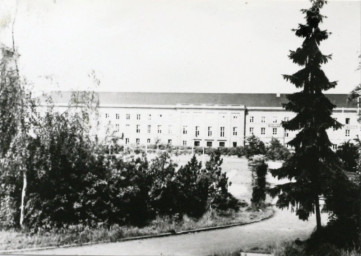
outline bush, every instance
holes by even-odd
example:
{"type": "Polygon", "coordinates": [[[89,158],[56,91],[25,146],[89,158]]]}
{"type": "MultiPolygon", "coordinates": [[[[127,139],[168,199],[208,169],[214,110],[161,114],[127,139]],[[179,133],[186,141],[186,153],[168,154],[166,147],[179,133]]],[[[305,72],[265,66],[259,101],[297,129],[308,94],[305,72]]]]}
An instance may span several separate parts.
{"type": "Polygon", "coordinates": [[[265,157],[261,155],[257,156],[254,156],[252,160],[249,164],[251,167],[253,175],[253,189],[251,201],[252,202],[252,206],[256,208],[260,208],[264,206],[265,198],[266,200],[266,193],[267,185],[266,178],[268,167],[268,166],[265,162],[265,157]]]}
{"type": "Polygon", "coordinates": [[[345,142],[339,146],[336,152],[337,157],[338,156],[342,163],[344,170],[351,172],[355,172],[357,171],[357,167],[359,160],[360,156],[359,155],[359,147],[352,143],[348,141],[349,142],[345,142]]]}
{"type": "Polygon", "coordinates": [[[244,151],[245,155],[248,159],[253,156],[256,155],[262,155],[266,154],[266,148],[264,143],[258,138],[256,136],[252,135],[246,139],[246,146],[244,147],[244,151]]]}
{"type": "Polygon", "coordinates": [[[266,154],[267,158],[271,160],[286,160],[289,158],[290,154],[289,150],[284,146],[280,143],[280,141],[275,138],[272,138],[270,143],[268,147],[266,149],[267,153],[266,154]]]}

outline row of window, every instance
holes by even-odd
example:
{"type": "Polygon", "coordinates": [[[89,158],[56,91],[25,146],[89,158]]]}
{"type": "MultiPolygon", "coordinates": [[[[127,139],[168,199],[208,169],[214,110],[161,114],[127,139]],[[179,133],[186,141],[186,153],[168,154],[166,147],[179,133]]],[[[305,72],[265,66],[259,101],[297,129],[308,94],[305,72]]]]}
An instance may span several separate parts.
{"type": "MultiPolygon", "coordinates": [[[[131,115],[129,114],[125,114],[125,118],[126,120],[130,120],[131,119],[131,115]]],[[[141,114],[136,114],[136,120],[141,120],[141,114]]],[[[115,116],[115,117],[118,121],[120,118],[120,114],[116,113],[115,116]]],[[[151,120],[152,118],[152,114],[148,114],[148,120],[151,120]]],[[[105,113],[105,118],[109,118],[111,116],[107,113],[105,113]]],[[[159,113],[159,117],[161,117],[164,115],[160,114],[159,113]]]]}
{"type": "MultiPolygon", "coordinates": [[[[254,123],[255,122],[255,118],[254,116],[250,116],[249,121],[250,123],[254,123]]],[[[266,116],[261,116],[261,123],[266,123],[266,116]]],[[[273,123],[278,123],[278,118],[275,116],[274,115],[272,122],[273,123]]],[[[350,118],[345,118],[345,124],[350,124],[350,118]]],[[[289,117],[284,117],[284,121],[288,121],[289,119],[289,117]]],[[[335,118],[336,120],[338,119],[336,118],[335,118]]]]}
{"type": "MultiPolygon", "coordinates": [[[[272,133],[273,135],[277,135],[278,131],[278,129],[276,128],[272,128],[272,133]]],[[[265,135],[266,131],[266,128],[265,127],[261,127],[261,135],[265,135]]],[[[254,127],[250,127],[249,129],[249,133],[253,135],[254,133],[254,127]]]]}

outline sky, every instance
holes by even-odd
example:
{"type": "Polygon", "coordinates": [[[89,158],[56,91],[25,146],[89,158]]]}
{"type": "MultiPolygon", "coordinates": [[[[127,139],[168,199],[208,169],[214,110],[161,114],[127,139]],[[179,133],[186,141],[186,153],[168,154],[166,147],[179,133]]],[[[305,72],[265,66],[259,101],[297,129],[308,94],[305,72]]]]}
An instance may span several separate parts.
{"type": "MultiPolygon", "coordinates": [[[[295,87],[284,80],[281,74],[291,74],[300,68],[288,59],[289,50],[294,50],[302,44],[302,39],[295,36],[291,30],[305,21],[300,9],[309,7],[311,2],[303,0],[119,0],[0,0],[0,42],[11,46],[11,25],[15,16],[14,35],[16,48],[20,54],[19,63],[20,72],[32,86],[34,90],[82,90],[154,92],[288,93],[295,91],[295,87]],[[101,83],[97,86],[90,74],[94,74],[101,83]]],[[[333,59],[323,67],[329,79],[338,81],[338,86],[328,93],[348,93],[361,81],[361,71],[356,70],[359,64],[361,51],[361,1],[338,1],[330,0],[321,12],[328,17],[320,27],[333,33],[320,47],[324,54],[333,54],[333,59]]]]}

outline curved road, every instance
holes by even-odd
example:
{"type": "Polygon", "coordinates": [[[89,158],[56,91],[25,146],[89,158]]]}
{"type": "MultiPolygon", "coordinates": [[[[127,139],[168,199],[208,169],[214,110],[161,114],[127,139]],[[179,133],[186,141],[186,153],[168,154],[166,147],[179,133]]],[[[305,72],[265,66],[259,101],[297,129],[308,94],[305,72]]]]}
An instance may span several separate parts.
{"type": "MultiPolygon", "coordinates": [[[[263,247],[298,238],[303,239],[309,236],[315,226],[315,217],[311,216],[309,221],[305,222],[298,219],[295,215],[288,210],[282,210],[276,209],[275,215],[270,219],[258,223],[218,230],[166,237],[141,240],[93,245],[88,246],[28,252],[28,254],[38,254],[85,255],[198,255],[211,255],[217,253],[231,252],[243,249],[245,250],[257,247],[263,247]]],[[[250,198],[251,188],[251,176],[247,164],[247,160],[236,158],[229,158],[224,162],[223,167],[233,184],[230,188],[230,192],[238,198],[250,198]]],[[[278,183],[271,177],[267,177],[268,181],[272,183],[278,183]]],[[[326,220],[328,216],[324,215],[321,219],[326,220]]],[[[180,159],[182,163],[188,159],[180,159]]]]}
{"type": "MultiPolygon", "coordinates": [[[[86,255],[198,255],[211,255],[215,253],[230,252],[236,251],[242,249],[250,249],[262,245],[271,245],[282,241],[300,239],[306,238],[312,231],[315,226],[314,216],[311,216],[310,220],[306,222],[300,221],[294,214],[286,210],[276,210],[275,216],[270,219],[254,224],[212,231],[158,238],[95,245],[70,248],[61,248],[52,250],[29,252],[29,254],[37,254],[86,255]]],[[[322,219],[326,219],[324,215],[322,219]]]]}

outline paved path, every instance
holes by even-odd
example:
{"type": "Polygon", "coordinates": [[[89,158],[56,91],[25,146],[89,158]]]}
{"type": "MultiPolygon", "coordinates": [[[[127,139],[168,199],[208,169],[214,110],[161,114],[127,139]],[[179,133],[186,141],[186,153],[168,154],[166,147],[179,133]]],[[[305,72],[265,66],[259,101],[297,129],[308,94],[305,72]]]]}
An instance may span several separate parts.
{"type": "Polygon", "coordinates": [[[230,252],[245,248],[249,249],[257,246],[261,244],[272,244],[280,242],[278,241],[301,239],[306,238],[312,231],[315,226],[314,216],[307,222],[300,221],[294,214],[286,210],[283,211],[277,210],[275,216],[268,220],[259,223],[220,230],[196,233],[192,234],[150,239],[96,245],[80,247],[59,249],[31,252],[28,254],[37,254],[86,255],[211,255],[215,253],[230,252]]]}

